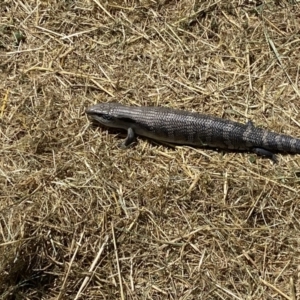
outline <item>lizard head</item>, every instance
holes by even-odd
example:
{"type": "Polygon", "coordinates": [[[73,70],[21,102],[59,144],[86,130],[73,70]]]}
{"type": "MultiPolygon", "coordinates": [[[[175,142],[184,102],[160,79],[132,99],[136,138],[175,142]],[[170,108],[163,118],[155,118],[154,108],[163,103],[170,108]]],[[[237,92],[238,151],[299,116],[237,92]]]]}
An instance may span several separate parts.
{"type": "Polygon", "coordinates": [[[130,124],[134,123],[134,121],[124,115],[123,109],[127,108],[126,107],[118,103],[112,102],[108,103],[100,103],[87,108],[85,112],[92,121],[99,123],[108,127],[121,128],[127,129],[128,128],[130,124]]]}

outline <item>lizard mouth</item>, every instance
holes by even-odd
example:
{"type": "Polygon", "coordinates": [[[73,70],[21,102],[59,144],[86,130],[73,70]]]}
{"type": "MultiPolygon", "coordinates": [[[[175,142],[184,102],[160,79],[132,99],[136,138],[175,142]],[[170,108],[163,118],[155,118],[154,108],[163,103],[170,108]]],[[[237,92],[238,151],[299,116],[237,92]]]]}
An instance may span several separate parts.
{"type": "Polygon", "coordinates": [[[93,125],[97,125],[101,124],[101,123],[98,117],[96,116],[98,115],[92,114],[87,114],[88,119],[93,125]]]}

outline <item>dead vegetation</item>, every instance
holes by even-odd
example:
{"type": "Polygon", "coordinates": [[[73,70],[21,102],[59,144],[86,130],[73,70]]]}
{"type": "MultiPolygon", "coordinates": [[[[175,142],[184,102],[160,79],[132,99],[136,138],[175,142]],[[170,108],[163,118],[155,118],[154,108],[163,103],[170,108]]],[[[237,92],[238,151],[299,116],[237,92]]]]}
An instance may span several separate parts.
{"type": "Polygon", "coordinates": [[[118,101],[124,104],[166,106],[208,113],[243,122],[251,119],[257,125],[295,136],[300,136],[299,115],[300,1],[97,1],[39,1],[3,0],[0,7],[0,130],[1,146],[0,169],[0,299],[296,299],[300,297],[299,267],[300,263],[299,238],[300,203],[299,188],[300,155],[279,155],[278,165],[249,153],[226,153],[187,147],[168,148],[142,139],[129,151],[118,149],[119,136],[104,129],[91,127],[84,113],[84,108],[97,102],[118,101]]]}

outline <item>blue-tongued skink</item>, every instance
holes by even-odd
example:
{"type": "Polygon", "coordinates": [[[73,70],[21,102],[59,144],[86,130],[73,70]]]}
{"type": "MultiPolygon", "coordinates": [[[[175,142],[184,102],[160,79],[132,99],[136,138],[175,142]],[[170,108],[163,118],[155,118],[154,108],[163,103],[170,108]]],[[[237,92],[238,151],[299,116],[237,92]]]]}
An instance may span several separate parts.
{"type": "Polygon", "coordinates": [[[268,157],[275,161],[277,160],[273,152],[300,153],[300,139],[255,127],[251,121],[244,124],[213,116],[180,110],[161,107],[149,107],[145,106],[139,107],[131,106],[127,106],[117,103],[100,103],[86,109],[86,113],[92,120],[108,127],[118,128],[127,130],[127,137],[123,143],[125,147],[129,146],[135,139],[136,134],[164,143],[187,145],[198,147],[208,147],[220,149],[225,149],[256,152],[259,155],[268,157]]]}

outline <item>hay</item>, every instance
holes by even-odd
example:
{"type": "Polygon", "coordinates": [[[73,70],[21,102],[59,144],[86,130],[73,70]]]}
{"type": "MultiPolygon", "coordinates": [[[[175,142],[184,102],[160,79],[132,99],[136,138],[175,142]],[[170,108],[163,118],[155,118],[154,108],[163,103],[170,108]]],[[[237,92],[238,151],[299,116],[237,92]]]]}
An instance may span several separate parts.
{"type": "Polygon", "coordinates": [[[0,182],[0,299],[274,299],[296,299],[300,294],[299,267],[300,263],[299,242],[299,155],[279,155],[278,165],[249,153],[220,152],[188,147],[169,148],[140,138],[134,147],[126,151],[119,149],[120,134],[91,126],[84,113],[84,108],[98,102],[116,101],[130,105],[159,105],[212,114],[241,122],[251,119],[256,125],[299,137],[299,67],[300,51],[299,28],[300,21],[299,4],[288,1],[70,1],[3,1],[0,8],[0,135],[1,139],[0,182]]]}

